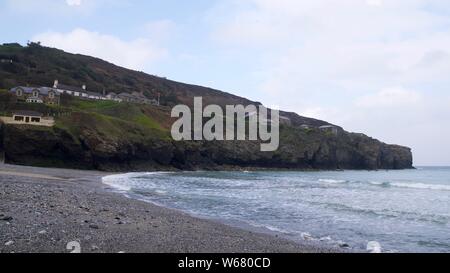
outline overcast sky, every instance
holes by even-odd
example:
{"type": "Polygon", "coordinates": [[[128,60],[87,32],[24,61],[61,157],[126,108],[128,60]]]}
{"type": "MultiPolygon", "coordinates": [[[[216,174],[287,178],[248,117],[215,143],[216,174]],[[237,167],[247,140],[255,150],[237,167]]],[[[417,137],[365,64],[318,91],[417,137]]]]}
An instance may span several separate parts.
{"type": "Polygon", "coordinates": [[[2,24],[0,28],[0,42],[18,42],[25,44],[27,40],[40,41],[45,45],[61,48],[70,52],[86,54],[102,58],[122,66],[181,81],[213,87],[304,115],[322,119],[343,126],[346,130],[365,133],[388,143],[400,144],[412,147],[416,165],[450,165],[450,1],[446,0],[188,0],[156,0],[0,0],[2,24]]]}

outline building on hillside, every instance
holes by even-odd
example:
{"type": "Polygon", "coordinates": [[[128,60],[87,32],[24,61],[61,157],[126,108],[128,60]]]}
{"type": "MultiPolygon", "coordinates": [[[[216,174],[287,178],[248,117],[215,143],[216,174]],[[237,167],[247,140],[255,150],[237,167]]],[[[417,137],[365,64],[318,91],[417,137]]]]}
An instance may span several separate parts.
{"type": "Polygon", "coordinates": [[[21,110],[22,111],[17,111],[13,112],[13,120],[14,122],[33,123],[40,123],[44,114],[37,112],[33,111],[29,111],[21,110]]]}
{"type": "Polygon", "coordinates": [[[280,115],[279,117],[280,121],[280,125],[281,124],[290,126],[292,123],[290,118],[285,116],[280,115]]]}
{"type": "Polygon", "coordinates": [[[43,103],[53,105],[59,105],[60,101],[60,94],[54,89],[46,87],[18,87],[14,87],[9,91],[14,94],[19,101],[24,101],[30,103],[43,103]]]}
{"type": "Polygon", "coordinates": [[[113,92],[109,92],[111,93],[108,93],[108,95],[106,95],[106,99],[109,100],[115,101],[118,102],[122,102],[123,100],[117,96],[119,95],[113,92]]]}
{"type": "Polygon", "coordinates": [[[125,102],[130,102],[139,103],[139,99],[134,96],[128,93],[123,92],[116,96],[120,99],[125,102]]]}
{"type": "Polygon", "coordinates": [[[86,85],[84,85],[81,87],[77,87],[61,84],[60,84],[58,80],[55,80],[54,83],[53,88],[59,92],[61,94],[66,94],[77,97],[87,98],[89,97],[87,92],[86,89],[86,85]]]}
{"type": "Polygon", "coordinates": [[[337,126],[331,125],[323,125],[325,126],[320,126],[319,129],[326,132],[330,132],[334,135],[338,135],[339,129],[337,126]]]}
{"type": "Polygon", "coordinates": [[[59,93],[63,94],[67,94],[76,97],[85,98],[83,99],[100,100],[107,100],[107,97],[102,95],[102,94],[95,92],[88,91],[86,85],[82,85],[81,87],[70,86],[68,85],[60,84],[58,80],[56,80],[55,79],[53,88],[57,90],[59,93]]]}
{"type": "Polygon", "coordinates": [[[109,92],[106,96],[108,99],[113,100],[117,98],[117,94],[113,92],[109,92]]]}
{"type": "Polygon", "coordinates": [[[145,104],[150,104],[149,99],[147,99],[147,97],[142,93],[144,92],[133,92],[131,95],[135,98],[135,102],[145,104]]]}
{"type": "Polygon", "coordinates": [[[154,99],[149,99],[148,101],[150,105],[154,105],[159,106],[160,104],[160,102],[158,100],[154,99]]]}
{"type": "Polygon", "coordinates": [[[41,126],[50,127],[54,126],[55,122],[53,117],[46,117],[41,113],[33,111],[21,110],[16,110],[18,111],[13,111],[13,113],[12,117],[4,116],[0,116],[0,120],[6,124],[22,125],[26,125],[41,126]]]}

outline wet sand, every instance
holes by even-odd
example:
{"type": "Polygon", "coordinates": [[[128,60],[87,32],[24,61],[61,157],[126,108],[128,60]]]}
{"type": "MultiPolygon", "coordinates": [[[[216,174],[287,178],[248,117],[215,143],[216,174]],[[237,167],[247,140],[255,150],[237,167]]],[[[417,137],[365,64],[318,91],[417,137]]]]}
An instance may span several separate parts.
{"type": "Polygon", "coordinates": [[[68,253],[67,244],[71,242],[79,242],[82,252],[109,253],[125,252],[130,253],[262,253],[297,253],[338,252],[342,250],[326,247],[310,242],[299,243],[279,238],[274,235],[264,234],[233,227],[212,221],[195,218],[184,213],[136,200],[129,199],[101,183],[101,178],[110,174],[101,172],[40,168],[6,165],[0,165],[0,253],[68,253]]]}

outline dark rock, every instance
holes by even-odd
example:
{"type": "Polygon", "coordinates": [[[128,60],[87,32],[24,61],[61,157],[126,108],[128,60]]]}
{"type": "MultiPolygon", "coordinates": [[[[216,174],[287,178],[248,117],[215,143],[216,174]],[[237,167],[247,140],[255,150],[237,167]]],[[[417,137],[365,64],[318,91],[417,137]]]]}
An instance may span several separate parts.
{"type": "Polygon", "coordinates": [[[339,247],[344,248],[349,248],[350,246],[346,243],[341,243],[340,242],[339,247]]]}
{"type": "Polygon", "coordinates": [[[9,216],[3,216],[5,217],[1,217],[0,220],[3,221],[8,221],[8,222],[13,220],[13,217],[9,216]]]}

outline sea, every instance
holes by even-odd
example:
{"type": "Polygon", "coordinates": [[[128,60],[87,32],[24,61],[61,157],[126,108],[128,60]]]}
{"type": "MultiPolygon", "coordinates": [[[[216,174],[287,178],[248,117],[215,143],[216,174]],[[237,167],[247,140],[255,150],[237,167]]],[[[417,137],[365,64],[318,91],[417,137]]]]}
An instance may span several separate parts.
{"type": "Polygon", "coordinates": [[[410,170],[386,171],[319,171],[315,172],[285,171],[219,171],[130,173],[104,177],[103,182],[130,197],[187,213],[193,216],[220,221],[245,228],[254,228],[277,234],[296,241],[316,241],[331,247],[343,247],[353,251],[368,251],[397,253],[434,252],[450,252],[450,167],[420,167],[410,170]]]}

